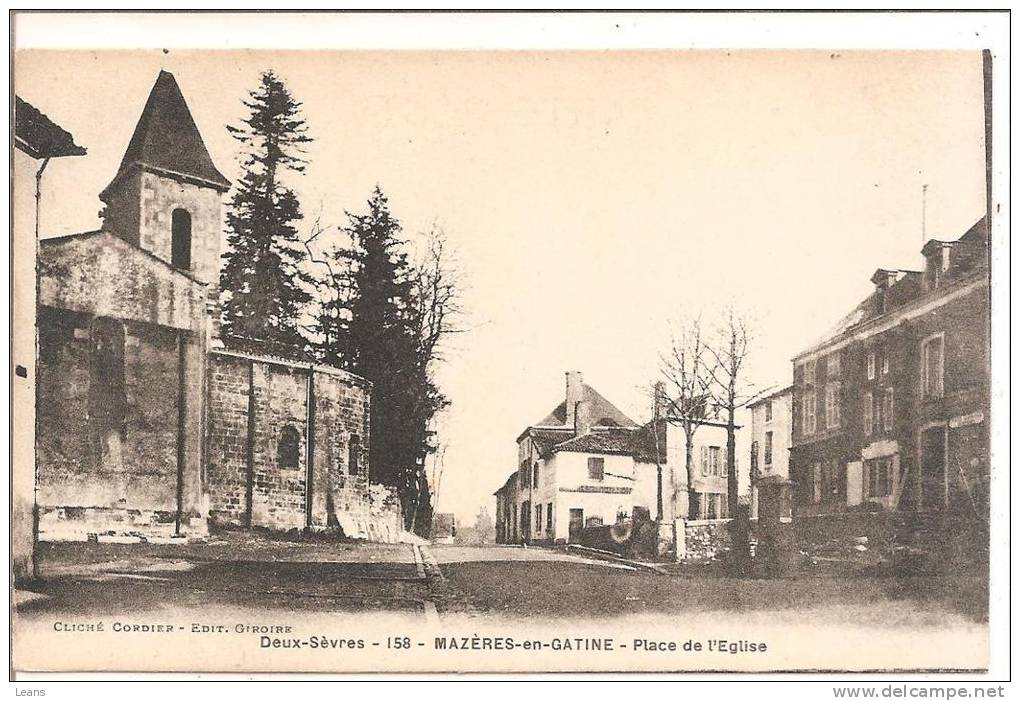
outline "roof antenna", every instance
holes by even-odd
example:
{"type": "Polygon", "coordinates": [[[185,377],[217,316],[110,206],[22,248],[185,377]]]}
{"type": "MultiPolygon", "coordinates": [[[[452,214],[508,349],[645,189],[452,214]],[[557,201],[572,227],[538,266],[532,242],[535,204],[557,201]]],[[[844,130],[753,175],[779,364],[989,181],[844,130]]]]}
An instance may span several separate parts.
{"type": "Polygon", "coordinates": [[[926,193],[928,188],[928,184],[922,184],[922,247],[927,242],[926,229],[926,193]]]}

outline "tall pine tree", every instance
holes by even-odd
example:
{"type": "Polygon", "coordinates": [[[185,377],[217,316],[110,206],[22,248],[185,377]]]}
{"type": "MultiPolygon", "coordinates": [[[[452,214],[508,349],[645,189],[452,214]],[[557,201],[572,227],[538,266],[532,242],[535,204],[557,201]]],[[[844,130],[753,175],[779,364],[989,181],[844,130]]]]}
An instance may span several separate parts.
{"type": "Polygon", "coordinates": [[[432,357],[432,348],[423,349],[420,336],[421,292],[417,269],[409,262],[399,221],[391,214],[386,197],[378,185],[369,199],[367,214],[348,214],[350,225],[343,231],[350,238],[350,246],[332,251],[334,302],[324,305],[319,322],[319,332],[324,341],[319,355],[373,382],[370,454],[371,480],[395,487],[401,498],[407,527],[426,533],[430,523],[430,502],[424,465],[426,456],[432,449],[428,427],[434,415],[446,405],[446,400],[429,378],[428,365],[432,357]]]}
{"type": "Polygon", "coordinates": [[[281,351],[304,348],[307,342],[300,328],[300,318],[311,297],[303,285],[311,284],[313,278],[301,268],[307,254],[298,237],[296,225],[303,217],[296,195],[280,179],[285,172],[304,173],[303,147],[310,142],[300,103],[294,100],[282,80],[271,70],[263,73],[258,86],[243,103],[251,112],[239,127],[227,126],[228,131],[243,145],[243,173],[227,214],[227,244],[220,280],[223,302],[223,336],[229,344],[281,351]]]}

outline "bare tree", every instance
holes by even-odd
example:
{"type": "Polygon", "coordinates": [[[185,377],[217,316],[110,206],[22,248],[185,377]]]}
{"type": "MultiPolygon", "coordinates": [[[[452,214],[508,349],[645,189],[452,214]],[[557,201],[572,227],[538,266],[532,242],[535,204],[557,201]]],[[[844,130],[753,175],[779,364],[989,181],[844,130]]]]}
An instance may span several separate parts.
{"type": "MultiPolygon", "coordinates": [[[[659,395],[663,406],[664,421],[676,421],[684,432],[686,440],[685,451],[686,490],[682,495],[685,503],[681,503],[679,511],[686,517],[690,517],[694,478],[693,443],[695,434],[706,415],[707,404],[711,395],[711,352],[704,341],[699,317],[685,324],[673,335],[669,352],[661,356],[660,365],[661,382],[659,395]]],[[[678,493],[674,486],[672,497],[675,512],[678,493]]]]}
{"type": "Polygon", "coordinates": [[[412,283],[414,291],[412,298],[417,306],[412,317],[418,342],[418,351],[423,371],[428,371],[430,363],[444,360],[441,340],[452,335],[462,333],[466,330],[462,324],[464,313],[462,302],[464,287],[463,275],[448,243],[445,233],[440,227],[434,225],[426,235],[422,253],[414,265],[412,283]]]}
{"type": "Polygon", "coordinates": [[[724,320],[717,332],[716,341],[706,346],[711,359],[709,370],[710,384],[714,402],[726,412],[727,434],[727,499],[731,515],[735,512],[739,497],[736,465],[735,416],[736,412],[752,403],[772,389],[769,388],[756,389],[745,377],[744,369],[753,341],[753,336],[747,320],[730,307],[725,310],[724,320]]]}

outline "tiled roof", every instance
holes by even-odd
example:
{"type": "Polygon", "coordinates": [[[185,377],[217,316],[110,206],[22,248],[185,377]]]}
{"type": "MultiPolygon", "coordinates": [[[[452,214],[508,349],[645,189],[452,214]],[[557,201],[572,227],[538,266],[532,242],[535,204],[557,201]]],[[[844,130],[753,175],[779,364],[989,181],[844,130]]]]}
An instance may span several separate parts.
{"type": "MultiPolygon", "coordinates": [[[[573,429],[536,427],[529,428],[527,434],[534,442],[539,454],[544,456],[556,452],[582,452],[633,455],[637,458],[647,461],[655,461],[655,442],[650,426],[638,427],[594,427],[589,433],[579,437],[574,436],[573,429]]],[[[665,456],[665,437],[660,423],[660,455],[665,456]]]]}
{"type": "Polygon", "coordinates": [[[15,146],[33,158],[43,158],[81,156],[86,154],[85,148],[75,144],[73,135],[59,126],[31,104],[16,96],[15,125],[15,146]]]}
{"type": "Polygon", "coordinates": [[[629,454],[633,452],[633,443],[635,428],[608,428],[599,430],[593,430],[583,435],[571,438],[554,446],[551,452],[572,452],[622,454],[629,454]]]}
{"type": "Polygon", "coordinates": [[[528,434],[534,442],[539,453],[543,455],[547,453],[555,446],[574,437],[573,429],[565,427],[560,429],[546,428],[533,428],[528,429],[528,434]]]}
{"type": "MultiPolygon", "coordinates": [[[[628,417],[589,385],[583,384],[583,400],[590,402],[591,419],[594,425],[629,427],[636,427],[638,424],[628,417]]],[[[565,426],[566,418],[566,402],[563,401],[547,416],[535,425],[540,427],[557,426],[565,426]]]]}
{"type": "Polygon", "coordinates": [[[136,165],[196,178],[225,191],[230,187],[230,183],[214,165],[179,87],[173,75],[166,71],[161,71],[151,91],[113,182],[136,165]]]}

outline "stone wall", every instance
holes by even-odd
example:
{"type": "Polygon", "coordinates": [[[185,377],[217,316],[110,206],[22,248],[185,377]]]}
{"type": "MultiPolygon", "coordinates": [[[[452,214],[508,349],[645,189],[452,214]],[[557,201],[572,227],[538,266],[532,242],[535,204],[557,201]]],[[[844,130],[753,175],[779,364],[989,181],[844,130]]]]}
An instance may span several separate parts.
{"type": "Polygon", "coordinates": [[[360,378],[335,369],[216,350],[210,356],[208,438],[208,484],[211,520],[217,525],[231,527],[264,527],[276,530],[342,528],[345,535],[375,540],[396,540],[403,532],[399,501],[390,489],[369,483],[368,440],[370,423],[369,384],[360,378]],[[282,457],[281,448],[285,430],[297,437],[297,455],[293,463],[282,457]],[[249,397],[249,385],[255,392],[249,397]]]}
{"type": "Polygon", "coordinates": [[[39,304],[56,308],[78,311],[94,315],[137,321],[204,333],[206,326],[205,314],[207,287],[190,276],[172,269],[164,262],[105,231],[80,235],[48,239],[40,241],[39,282],[39,304]]]}
{"type": "Polygon", "coordinates": [[[246,515],[246,453],[248,422],[249,382],[249,362],[243,359],[217,355],[210,359],[208,373],[207,459],[206,484],[209,500],[209,517],[211,521],[224,524],[244,525],[246,515]]]}
{"type": "Polygon", "coordinates": [[[149,324],[111,319],[95,319],[87,314],[42,307],[39,316],[39,357],[37,383],[37,498],[41,539],[84,538],[90,533],[124,530],[164,532],[163,524],[176,525],[178,506],[178,439],[184,440],[184,472],[181,476],[182,527],[201,532],[202,522],[198,500],[199,410],[197,391],[199,380],[186,371],[184,424],[179,425],[179,340],[185,342],[186,358],[195,356],[188,333],[149,324]],[[116,340],[108,360],[99,361],[100,345],[116,340]]]}
{"type": "Polygon", "coordinates": [[[714,519],[712,520],[685,521],[686,549],[686,560],[711,560],[720,556],[731,548],[730,527],[731,519],[714,519]]]}

